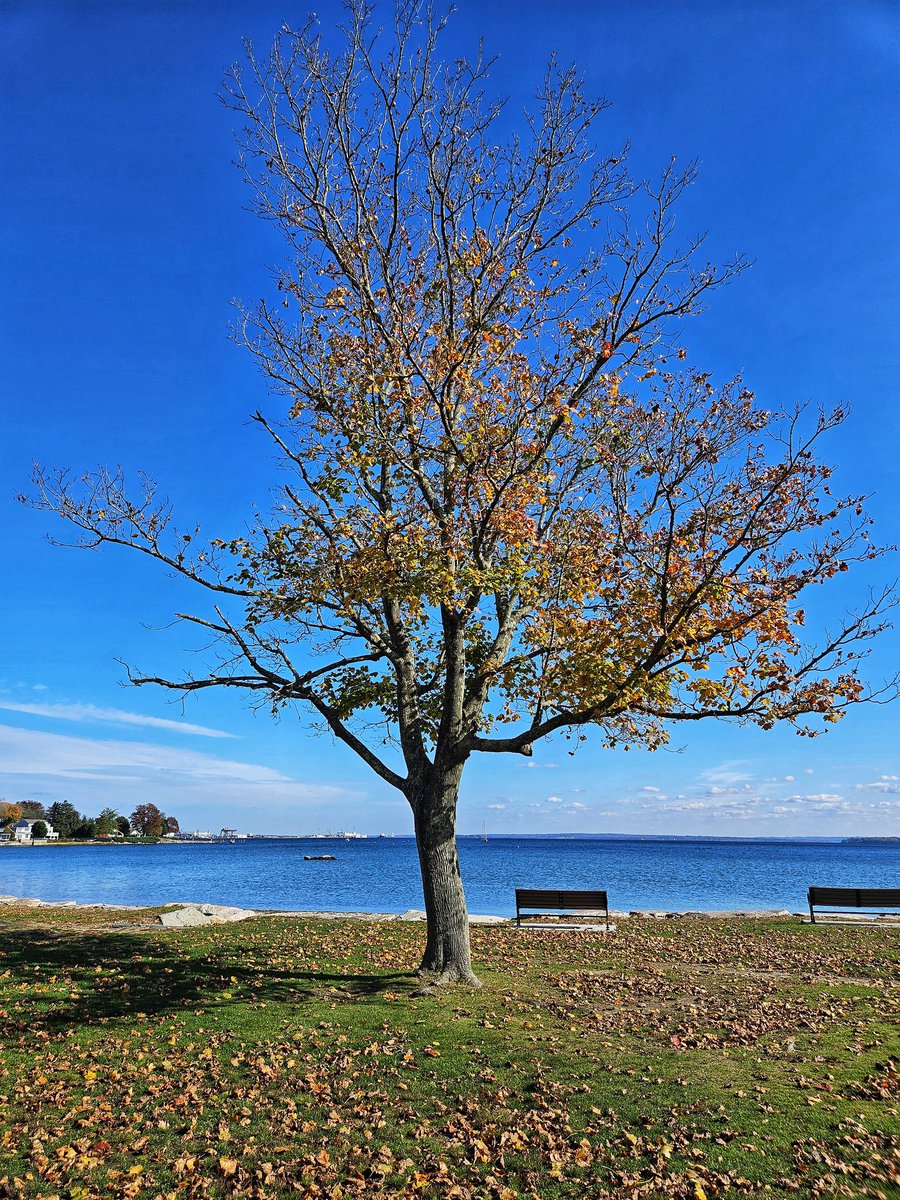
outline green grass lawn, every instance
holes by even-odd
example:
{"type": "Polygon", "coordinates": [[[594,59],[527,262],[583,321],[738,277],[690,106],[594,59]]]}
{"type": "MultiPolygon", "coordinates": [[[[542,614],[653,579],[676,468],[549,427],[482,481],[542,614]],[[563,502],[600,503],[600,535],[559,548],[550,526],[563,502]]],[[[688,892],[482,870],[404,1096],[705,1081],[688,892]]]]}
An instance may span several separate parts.
{"type": "Polygon", "coordinates": [[[482,990],[451,988],[420,996],[412,972],[422,947],[422,926],[268,918],[195,930],[169,931],[151,925],[152,915],[4,907],[0,912],[0,1197],[268,1197],[522,1200],[563,1198],[900,1197],[900,929],[803,925],[797,920],[631,920],[610,938],[582,932],[474,928],[473,941],[482,990]]]}

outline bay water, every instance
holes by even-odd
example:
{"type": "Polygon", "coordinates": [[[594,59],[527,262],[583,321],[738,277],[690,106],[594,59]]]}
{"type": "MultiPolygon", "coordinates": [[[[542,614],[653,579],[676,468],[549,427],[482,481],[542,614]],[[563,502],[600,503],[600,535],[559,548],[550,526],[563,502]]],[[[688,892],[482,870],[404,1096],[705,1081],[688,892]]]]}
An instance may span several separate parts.
{"type": "MultiPolygon", "coordinates": [[[[252,839],[229,843],[0,846],[0,894],[54,901],[154,906],[179,901],[204,902],[267,910],[327,910],[396,913],[423,907],[415,840],[409,837],[354,839],[252,839]],[[305,861],[304,855],[334,854],[334,861],[305,861]]],[[[483,841],[476,837],[459,838],[459,854],[470,912],[512,916],[515,888],[606,888],[613,910],[803,910],[808,886],[900,887],[900,842],[849,842],[670,840],[588,837],[500,837],[483,841]]]]}

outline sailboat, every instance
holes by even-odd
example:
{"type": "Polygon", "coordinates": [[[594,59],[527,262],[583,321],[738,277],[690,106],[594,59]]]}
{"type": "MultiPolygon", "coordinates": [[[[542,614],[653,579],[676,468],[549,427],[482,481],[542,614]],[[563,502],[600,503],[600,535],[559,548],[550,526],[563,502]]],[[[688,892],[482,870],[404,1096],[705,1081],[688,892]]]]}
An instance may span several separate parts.
{"type": "Polygon", "coordinates": [[[479,840],[483,843],[488,843],[488,837],[486,829],[486,822],[483,822],[481,835],[479,840]]]}

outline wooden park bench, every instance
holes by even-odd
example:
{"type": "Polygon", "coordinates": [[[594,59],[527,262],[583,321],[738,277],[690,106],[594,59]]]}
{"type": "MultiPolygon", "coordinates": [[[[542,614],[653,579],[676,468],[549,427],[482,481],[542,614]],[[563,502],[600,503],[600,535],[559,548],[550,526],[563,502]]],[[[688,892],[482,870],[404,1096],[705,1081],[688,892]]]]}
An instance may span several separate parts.
{"type": "MultiPolygon", "coordinates": [[[[808,887],[808,900],[811,923],[816,923],[816,908],[840,909],[834,916],[850,916],[861,910],[869,910],[900,909],[900,888],[852,888],[808,887]]],[[[865,915],[878,916],[885,916],[889,913],[876,911],[865,915]]]]}
{"type": "Polygon", "coordinates": [[[580,890],[516,889],[516,924],[518,928],[587,929],[601,929],[600,923],[569,922],[565,923],[556,922],[552,924],[531,922],[523,926],[522,918],[535,917],[552,912],[563,915],[577,913],[593,916],[602,916],[607,932],[610,928],[607,892],[603,890],[580,890]]]}

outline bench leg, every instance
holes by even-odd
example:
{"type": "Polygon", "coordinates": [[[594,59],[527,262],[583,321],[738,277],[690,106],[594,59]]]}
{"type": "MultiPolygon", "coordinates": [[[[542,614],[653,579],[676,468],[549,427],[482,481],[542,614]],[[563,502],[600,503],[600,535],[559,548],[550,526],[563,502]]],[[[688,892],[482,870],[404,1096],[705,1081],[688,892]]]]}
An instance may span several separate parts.
{"type": "Polygon", "coordinates": [[[810,913],[810,917],[811,923],[816,923],[814,910],[812,904],[810,904],[809,909],[810,913]]]}

